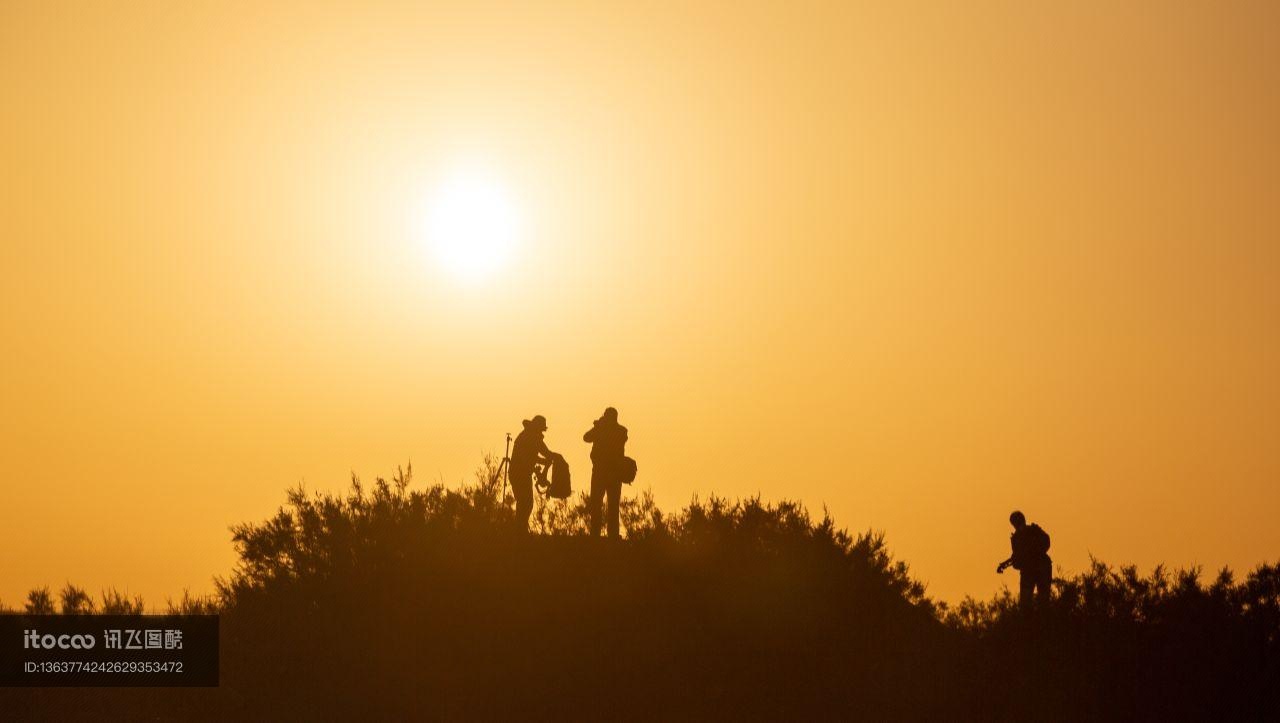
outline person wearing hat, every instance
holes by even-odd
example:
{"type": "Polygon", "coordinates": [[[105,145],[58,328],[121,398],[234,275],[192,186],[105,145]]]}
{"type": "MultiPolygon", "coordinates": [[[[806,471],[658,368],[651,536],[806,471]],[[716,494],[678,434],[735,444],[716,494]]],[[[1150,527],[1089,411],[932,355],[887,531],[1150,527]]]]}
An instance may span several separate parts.
{"type": "Polygon", "coordinates": [[[545,416],[537,415],[531,419],[522,421],[523,431],[518,434],[514,441],[509,467],[511,484],[516,503],[515,527],[522,532],[527,532],[529,519],[533,508],[533,480],[535,463],[549,463],[558,456],[547,448],[543,437],[548,428],[545,416]]]}
{"type": "Polygon", "coordinates": [[[619,537],[619,507],[623,476],[622,469],[628,433],[626,428],[618,423],[618,411],[610,406],[584,435],[584,441],[592,444],[591,457],[593,465],[589,503],[590,531],[592,537],[599,536],[602,508],[607,496],[607,508],[606,513],[608,536],[613,539],[619,537]]]}

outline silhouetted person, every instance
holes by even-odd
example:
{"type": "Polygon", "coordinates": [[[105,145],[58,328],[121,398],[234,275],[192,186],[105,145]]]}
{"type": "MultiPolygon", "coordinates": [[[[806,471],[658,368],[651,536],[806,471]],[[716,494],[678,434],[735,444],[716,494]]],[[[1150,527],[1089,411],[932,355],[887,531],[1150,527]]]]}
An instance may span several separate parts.
{"type": "Polygon", "coordinates": [[[522,532],[527,532],[529,519],[533,508],[533,486],[534,466],[539,463],[549,464],[557,455],[548,449],[543,438],[548,426],[544,416],[536,415],[530,420],[523,420],[523,431],[515,438],[509,465],[510,482],[516,502],[516,510],[515,527],[522,532]]]}
{"type": "Polygon", "coordinates": [[[584,435],[584,441],[592,444],[591,458],[593,463],[589,503],[590,531],[593,537],[600,535],[602,503],[607,495],[607,508],[606,512],[608,535],[611,539],[619,536],[619,509],[622,481],[622,467],[628,430],[617,422],[617,409],[609,407],[584,435]]]}
{"type": "Polygon", "coordinates": [[[1011,538],[1012,555],[1008,559],[1000,563],[996,573],[1002,573],[1007,567],[1011,566],[1020,571],[1020,603],[1024,609],[1029,607],[1033,599],[1033,595],[1037,595],[1040,603],[1045,605],[1050,599],[1052,573],[1052,562],[1048,554],[1050,543],[1050,536],[1037,524],[1028,524],[1023,513],[1015,510],[1009,519],[1014,528],[1011,538]]]}

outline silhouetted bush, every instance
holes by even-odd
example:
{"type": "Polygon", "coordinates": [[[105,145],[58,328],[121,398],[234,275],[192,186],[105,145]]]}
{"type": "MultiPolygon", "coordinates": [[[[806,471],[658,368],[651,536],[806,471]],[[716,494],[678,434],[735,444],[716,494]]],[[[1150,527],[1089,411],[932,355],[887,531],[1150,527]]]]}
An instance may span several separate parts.
{"type": "Polygon", "coordinates": [[[25,612],[29,614],[55,614],[55,607],[52,595],[48,587],[46,586],[40,588],[32,589],[28,594],[27,601],[25,605],[25,612]]]}
{"type": "MultiPolygon", "coordinates": [[[[212,690],[2,690],[0,704],[23,717],[346,720],[524,718],[980,720],[1276,720],[1280,712],[1280,567],[1263,565],[1239,582],[1226,570],[1206,585],[1195,570],[1142,575],[1096,562],[1083,573],[1056,581],[1049,605],[1023,611],[1008,591],[984,603],[969,599],[951,608],[930,600],[878,534],[849,535],[827,517],[813,519],[800,504],[709,498],[671,514],[659,510],[646,492],[623,502],[624,542],[587,538],[585,499],[537,504],[529,536],[513,530],[510,500],[490,481],[495,460],[488,458],[467,487],[411,489],[411,468],[367,486],[355,478],[343,494],[310,494],[296,488],[273,517],[231,529],[240,561],[212,599],[183,594],[167,611],[222,614],[222,686],[212,690]]],[[[135,611],[143,606],[113,590],[97,605],[70,583],[58,596],[63,613],[135,611]]],[[[52,613],[56,602],[47,587],[29,593],[26,611],[52,613]]]]}
{"type": "Polygon", "coordinates": [[[92,599],[84,589],[75,586],[68,582],[60,593],[60,612],[65,615],[80,614],[91,614],[95,612],[95,606],[92,599]]]}
{"type": "MultiPolygon", "coordinates": [[[[58,605],[55,609],[54,597],[47,586],[32,589],[28,594],[26,603],[22,612],[29,614],[51,614],[82,615],[99,613],[113,615],[143,614],[146,610],[141,596],[131,597],[115,589],[102,590],[100,594],[100,604],[96,604],[86,591],[68,582],[58,595],[58,605]]],[[[0,613],[15,613],[0,605],[0,613]]],[[[206,611],[213,612],[216,606],[206,608],[206,611]]]]}
{"type": "Polygon", "coordinates": [[[1131,566],[1116,569],[1095,560],[1087,571],[1055,582],[1055,597],[1047,607],[1022,611],[1008,592],[984,603],[969,599],[944,615],[949,625],[963,633],[962,667],[969,675],[967,687],[984,693],[969,697],[968,717],[987,719],[1236,720],[1274,720],[1280,712],[1280,566],[1262,565],[1239,584],[1225,568],[1209,585],[1201,583],[1199,570],[1182,570],[1172,574],[1160,567],[1144,578],[1131,566]]]}
{"type": "Polygon", "coordinates": [[[583,717],[587,711],[645,717],[892,715],[895,710],[934,710],[940,699],[921,690],[921,675],[938,682],[947,674],[937,642],[945,633],[932,604],[876,535],[849,536],[827,518],[814,522],[799,504],[709,499],[670,516],[659,512],[648,494],[627,500],[623,513],[628,541],[585,538],[585,499],[539,505],[533,523],[543,534],[523,536],[511,528],[511,513],[488,483],[488,465],[475,484],[456,491],[439,486],[411,492],[408,470],[366,488],[356,479],[345,495],[309,495],[293,489],[287,506],[266,522],[240,525],[233,530],[241,564],[223,584],[227,683],[241,694],[245,712],[305,711],[304,715],[455,716],[583,717]]]}

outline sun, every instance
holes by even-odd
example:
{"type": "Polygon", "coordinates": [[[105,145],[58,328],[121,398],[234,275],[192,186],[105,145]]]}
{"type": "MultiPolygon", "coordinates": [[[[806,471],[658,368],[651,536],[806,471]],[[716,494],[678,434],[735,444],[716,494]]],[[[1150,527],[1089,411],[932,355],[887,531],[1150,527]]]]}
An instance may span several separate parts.
{"type": "Polygon", "coordinates": [[[425,210],[425,236],[429,249],[437,264],[453,277],[465,282],[475,282],[494,275],[510,263],[519,241],[521,226],[518,205],[501,178],[485,170],[473,168],[455,169],[444,176],[428,194],[425,210]]]}

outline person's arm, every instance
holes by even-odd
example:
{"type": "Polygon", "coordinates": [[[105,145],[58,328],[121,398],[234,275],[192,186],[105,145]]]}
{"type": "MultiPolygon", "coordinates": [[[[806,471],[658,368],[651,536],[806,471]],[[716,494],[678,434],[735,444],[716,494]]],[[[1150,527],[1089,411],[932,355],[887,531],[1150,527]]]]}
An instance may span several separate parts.
{"type": "Polygon", "coordinates": [[[548,463],[552,462],[557,455],[549,450],[549,449],[544,441],[540,441],[538,452],[545,462],[548,463]]]}
{"type": "Polygon", "coordinates": [[[598,428],[598,424],[593,424],[593,427],[584,434],[583,437],[584,442],[590,443],[594,443],[596,435],[598,428]]]}
{"type": "Polygon", "coordinates": [[[1016,556],[1016,546],[1011,535],[1011,554],[1009,558],[999,564],[997,568],[997,573],[1002,574],[1004,570],[1013,565],[1014,559],[1016,556]]]}

